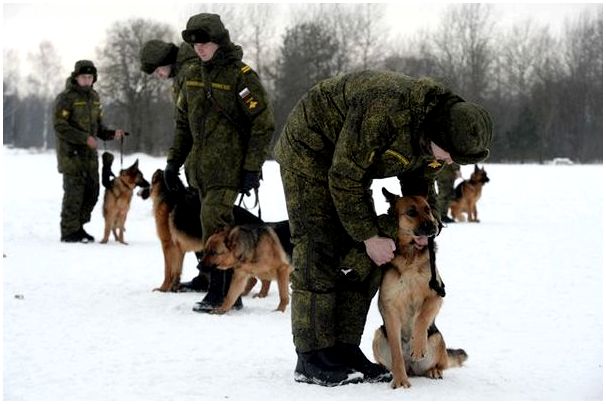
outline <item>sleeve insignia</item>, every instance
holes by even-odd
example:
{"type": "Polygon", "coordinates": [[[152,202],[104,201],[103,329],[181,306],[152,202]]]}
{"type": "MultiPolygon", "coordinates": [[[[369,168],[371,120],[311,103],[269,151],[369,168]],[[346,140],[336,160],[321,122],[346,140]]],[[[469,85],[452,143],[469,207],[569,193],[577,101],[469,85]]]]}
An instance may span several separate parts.
{"type": "Polygon", "coordinates": [[[247,106],[249,110],[253,110],[257,107],[258,103],[254,98],[251,93],[249,89],[247,87],[240,91],[239,93],[239,97],[240,96],[247,106]]]}
{"type": "Polygon", "coordinates": [[[428,166],[434,169],[438,168],[442,166],[443,165],[436,160],[434,160],[428,164],[428,166]]]}

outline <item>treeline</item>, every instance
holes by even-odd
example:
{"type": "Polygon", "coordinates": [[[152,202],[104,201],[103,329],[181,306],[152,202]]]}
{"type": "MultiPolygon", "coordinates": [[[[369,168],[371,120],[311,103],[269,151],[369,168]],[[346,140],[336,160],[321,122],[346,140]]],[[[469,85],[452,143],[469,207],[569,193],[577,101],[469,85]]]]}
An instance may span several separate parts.
{"type": "MultiPolygon", "coordinates": [[[[561,35],[557,37],[531,20],[518,23],[504,30],[499,28],[493,8],[486,4],[452,4],[440,17],[439,28],[418,33],[414,38],[403,40],[390,37],[384,22],[384,4],[309,4],[291,7],[291,24],[279,28],[274,4],[215,4],[204,9],[200,7],[190,10],[192,14],[203,11],[221,14],[234,42],[243,45],[244,60],[258,71],[272,98],[279,133],[288,113],[302,94],[318,81],[341,73],[365,69],[388,69],[414,76],[432,76],[442,81],[465,99],[483,104],[493,113],[495,133],[490,162],[540,162],[558,157],[567,157],[578,162],[602,162],[603,132],[602,13],[586,13],[566,24],[561,35]]],[[[143,43],[150,39],[161,39],[178,43],[180,28],[149,20],[136,19],[116,22],[107,31],[106,40],[98,49],[96,62],[100,78],[95,86],[102,96],[107,125],[127,128],[131,135],[125,143],[125,151],[163,155],[171,143],[173,130],[173,112],[170,84],[142,74],[139,69],[138,54],[143,43]]],[[[5,54],[4,75],[4,143],[19,147],[53,148],[52,105],[55,96],[64,86],[64,78],[57,80],[60,60],[51,43],[42,43],[39,50],[32,55],[33,73],[26,81],[31,88],[17,88],[18,70],[10,66],[10,55],[5,54]]]]}

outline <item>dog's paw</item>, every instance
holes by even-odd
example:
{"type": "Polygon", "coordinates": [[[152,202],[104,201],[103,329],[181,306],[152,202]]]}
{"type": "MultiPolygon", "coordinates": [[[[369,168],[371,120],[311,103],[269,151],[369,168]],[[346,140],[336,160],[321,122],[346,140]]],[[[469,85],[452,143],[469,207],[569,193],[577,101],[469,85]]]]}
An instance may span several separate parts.
{"type": "Polygon", "coordinates": [[[210,311],[211,314],[223,315],[224,314],[229,310],[222,307],[218,307],[210,311]]]}
{"type": "Polygon", "coordinates": [[[411,351],[411,359],[416,362],[416,361],[420,361],[424,359],[426,356],[427,350],[427,346],[426,342],[413,342],[413,345],[411,351]]]}
{"type": "Polygon", "coordinates": [[[391,386],[393,389],[400,388],[409,388],[411,387],[411,383],[410,383],[408,378],[406,377],[402,377],[404,378],[398,377],[399,378],[394,377],[392,381],[391,386]]]}
{"type": "Polygon", "coordinates": [[[433,379],[441,379],[443,378],[442,373],[442,369],[440,369],[436,367],[433,368],[428,370],[425,374],[426,377],[433,379]]]}
{"type": "Polygon", "coordinates": [[[263,298],[267,297],[267,293],[266,293],[258,292],[260,293],[255,293],[253,296],[253,298],[263,298]]]}

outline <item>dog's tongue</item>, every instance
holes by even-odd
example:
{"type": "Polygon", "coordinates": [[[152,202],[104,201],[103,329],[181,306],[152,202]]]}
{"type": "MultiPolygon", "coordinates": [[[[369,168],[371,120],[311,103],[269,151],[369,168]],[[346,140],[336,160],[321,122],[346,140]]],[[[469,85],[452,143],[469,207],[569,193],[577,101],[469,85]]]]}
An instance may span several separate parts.
{"type": "Polygon", "coordinates": [[[415,247],[420,248],[422,248],[428,245],[428,237],[426,236],[414,236],[413,238],[415,243],[415,247]]]}

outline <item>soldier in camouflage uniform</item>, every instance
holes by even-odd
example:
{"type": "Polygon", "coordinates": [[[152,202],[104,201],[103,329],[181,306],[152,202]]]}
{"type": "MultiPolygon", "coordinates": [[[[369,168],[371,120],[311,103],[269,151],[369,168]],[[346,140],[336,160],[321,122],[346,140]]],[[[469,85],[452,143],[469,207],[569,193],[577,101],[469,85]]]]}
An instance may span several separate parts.
{"type": "MultiPolygon", "coordinates": [[[[233,208],[238,192],[247,193],[254,188],[258,188],[262,166],[267,156],[269,144],[274,130],[273,114],[265,91],[257,74],[247,65],[242,62],[242,47],[233,44],[218,15],[203,13],[191,17],[181,35],[185,41],[192,44],[202,63],[185,65],[184,82],[176,102],[176,130],[173,144],[169,151],[165,171],[165,181],[168,189],[176,189],[179,168],[185,163],[186,176],[191,186],[198,190],[201,203],[200,216],[204,240],[218,230],[234,225],[233,208]]],[[[211,269],[209,291],[202,301],[193,306],[195,311],[208,312],[222,303],[229,287],[233,270],[226,271],[211,269]]],[[[240,298],[235,307],[242,307],[240,298]]]]}
{"type": "Polygon", "coordinates": [[[298,359],[295,371],[295,381],[331,386],[360,381],[387,381],[388,377],[384,368],[369,361],[359,348],[370,303],[378,288],[381,276],[377,266],[388,262],[394,257],[395,243],[380,223],[375,212],[370,186],[373,179],[398,176],[404,194],[426,194],[435,210],[434,178],[445,163],[469,164],[485,159],[492,136],[492,122],[488,113],[478,105],[466,102],[432,79],[415,79],[399,73],[364,71],[344,75],[322,81],[312,88],[292,110],[274,150],[275,156],[280,165],[294,247],[293,260],[295,270],[291,276],[292,298],[292,333],[298,359]],[[353,270],[360,273],[351,280],[349,275],[353,270]]]}
{"type": "Polygon", "coordinates": [[[184,73],[187,64],[199,64],[200,59],[193,49],[191,44],[184,42],[178,47],[175,44],[158,40],[151,40],[146,42],[140,52],[140,56],[141,70],[147,74],[151,74],[160,79],[173,79],[173,99],[176,100],[184,81],[184,73]]]}
{"type": "MultiPolygon", "coordinates": [[[[161,79],[173,79],[172,89],[173,95],[173,100],[176,101],[184,82],[184,73],[188,70],[186,65],[191,64],[197,66],[200,64],[200,59],[194,50],[191,44],[184,42],[178,47],[175,44],[158,40],[150,40],[145,43],[140,52],[140,56],[141,70],[147,74],[151,74],[155,77],[161,79]]],[[[179,291],[204,291],[208,290],[208,274],[201,272],[190,281],[181,283],[179,291]]],[[[203,256],[202,252],[196,252],[199,263],[203,256]]]]}
{"type": "Polygon", "coordinates": [[[124,136],[123,129],[111,130],[105,127],[102,122],[102,108],[99,97],[93,86],[97,79],[97,71],[93,63],[87,60],[76,61],[74,70],[67,80],[65,90],[57,96],[55,103],[54,124],[57,140],[58,171],[63,175],[63,185],[64,193],[61,214],[61,242],[83,242],[94,241],[94,238],[83,229],[83,225],[90,221],[91,213],[98,199],[99,191],[98,157],[97,152],[97,139],[108,140],[124,136]]]}
{"type": "Polygon", "coordinates": [[[437,176],[436,181],[438,191],[437,198],[437,204],[440,217],[443,223],[451,223],[455,221],[447,215],[450,201],[454,198],[455,194],[454,189],[454,183],[456,179],[461,177],[460,169],[460,165],[456,163],[453,163],[444,167],[437,176]]]}

